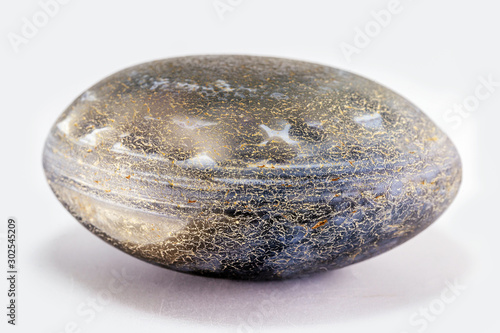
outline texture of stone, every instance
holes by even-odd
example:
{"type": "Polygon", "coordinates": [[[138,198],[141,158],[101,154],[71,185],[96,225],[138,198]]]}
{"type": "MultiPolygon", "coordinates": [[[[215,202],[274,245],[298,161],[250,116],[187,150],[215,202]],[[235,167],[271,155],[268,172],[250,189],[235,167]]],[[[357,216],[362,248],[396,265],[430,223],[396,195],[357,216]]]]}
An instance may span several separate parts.
{"type": "Polygon", "coordinates": [[[193,56],[155,61],[123,70],[101,81],[77,98],[57,120],[47,139],[43,159],[47,179],[58,199],[86,227],[112,245],[140,259],[175,270],[209,276],[244,279],[281,279],[342,267],[387,251],[422,231],[444,211],[456,195],[461,179],[461,163],[457,151],[446,135],[427,117],[408,101],[383,86],[353,74],[326,66],[284,59],[246,56],[193,56]]]}

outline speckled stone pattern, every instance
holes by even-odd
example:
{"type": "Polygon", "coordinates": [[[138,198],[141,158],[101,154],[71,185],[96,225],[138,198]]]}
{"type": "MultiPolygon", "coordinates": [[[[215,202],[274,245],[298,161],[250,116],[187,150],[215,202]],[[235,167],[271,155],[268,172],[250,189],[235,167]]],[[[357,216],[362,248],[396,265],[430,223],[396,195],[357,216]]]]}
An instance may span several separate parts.
{"type": "Polygon", "coordinates": [[[432,223],[446,208],[456,195],[461,179],[461,162],[455,147],[445,134],[415,106],[389,89],[359,76],[330,67],[286,59],[246,56],[192,56],[155,61],[126,69],[101,81],[79,96],[56,121],[46,142],[43,161],[48,182],[59,200],[83,225],[112,245],[140,259],[175,270],[208,276],[242,279],[282,279],[343,267],[384,252],[413,237],[432,223]]]}

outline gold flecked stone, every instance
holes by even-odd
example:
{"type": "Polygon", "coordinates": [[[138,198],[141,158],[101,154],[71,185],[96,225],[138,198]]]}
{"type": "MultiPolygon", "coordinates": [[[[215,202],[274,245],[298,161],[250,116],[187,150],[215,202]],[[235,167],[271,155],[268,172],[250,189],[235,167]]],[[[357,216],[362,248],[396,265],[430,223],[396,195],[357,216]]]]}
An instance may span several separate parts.
{"type": "Polygon", "coordinates": [[[414,105],[385,87],[359,76],[330,67],[285,59],[248,56],[193,56],[156,61],[128,68],[101,81],[79,96],[56,121],[47,139],[43,159],[47,180],[59,200],[87,228],[110,244],[140,259],[175,270],[201,275],[243,279],[282,279],[342,267],[387,251],[422,231],[444,211],[456,195],[461,178],[461,163],[457,151],[447,136],[414,105]]]}

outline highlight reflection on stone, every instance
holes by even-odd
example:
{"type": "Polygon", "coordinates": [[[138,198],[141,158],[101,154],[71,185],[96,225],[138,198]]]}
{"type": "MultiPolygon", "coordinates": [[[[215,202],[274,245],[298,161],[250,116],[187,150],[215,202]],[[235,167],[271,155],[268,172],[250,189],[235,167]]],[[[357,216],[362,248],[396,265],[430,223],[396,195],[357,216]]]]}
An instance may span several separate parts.
{"type": "Polygon", "coordinates": [[[209,276],[244,279],[282,279],[342,267],[387,251],[422,231],[442,213],[456,195],[461,177],[461,164],[456,149],[444,133],[411,103],[381,85],[347,72],[325,66],[283,59],[245,56],[195,56],[156,61],[126,69],[99,82],[74,101],[55,123],[46,142],[43,160],[48,182],[59,200],[84,226],[112,245],[140,259],[175,270],[209,276]]]}

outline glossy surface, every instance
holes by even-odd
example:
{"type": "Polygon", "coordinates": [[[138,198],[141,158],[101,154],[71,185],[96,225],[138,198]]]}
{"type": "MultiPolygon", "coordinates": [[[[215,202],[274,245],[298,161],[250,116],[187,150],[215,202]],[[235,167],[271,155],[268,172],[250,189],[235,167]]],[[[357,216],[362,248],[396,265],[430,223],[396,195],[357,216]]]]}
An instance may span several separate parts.
{"type": "Polygon", "coordinates": [[[47,140],[44,155],[44,167],[49,184],[60,201],[85,226],[107,242],[138,258],[179,271],[211,276],[246,279],[281,279],[342,267],[377,255],[407,240],[428,226],[444,211],[456,194],[461,178],[461,164],[456,149],[443,132],[412,104],[388,89],[364,78],[329,67],[284,59],[242,56],[197,56],[162,60],[133,67],[106,78],[77,98],[55,123],[47,140]]]}

